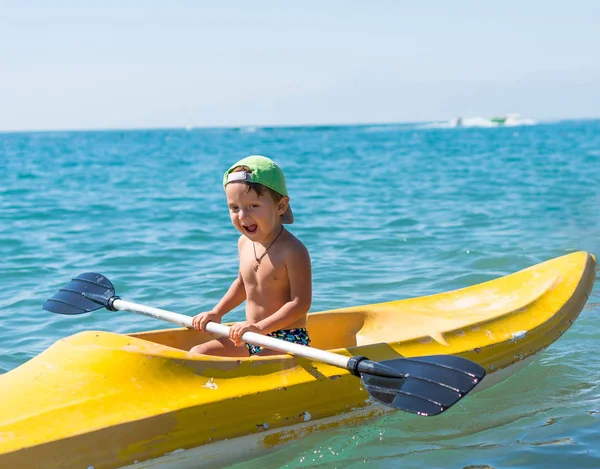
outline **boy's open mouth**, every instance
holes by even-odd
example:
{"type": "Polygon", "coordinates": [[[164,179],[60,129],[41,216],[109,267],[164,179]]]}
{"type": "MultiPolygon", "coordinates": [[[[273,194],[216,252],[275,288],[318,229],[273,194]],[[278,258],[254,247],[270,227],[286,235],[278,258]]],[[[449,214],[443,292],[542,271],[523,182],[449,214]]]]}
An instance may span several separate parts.
{"type": "Polygon", "coordinates": [[[254,233],[256,232],[258,227],[256,224],[251,224],[253,225],[243,226],[243,227],[246,232],[250,233],[254,233]]]}

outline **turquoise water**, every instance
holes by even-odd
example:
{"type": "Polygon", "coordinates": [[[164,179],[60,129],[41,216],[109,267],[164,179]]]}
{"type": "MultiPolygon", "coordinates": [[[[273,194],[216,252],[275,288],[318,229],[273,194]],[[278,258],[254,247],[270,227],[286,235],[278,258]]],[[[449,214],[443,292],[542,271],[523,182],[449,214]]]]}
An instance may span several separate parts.
{"type": "MultiPolygon", "coordinates": [[[[236,274],[236,231],[230,224],[221,185],[222,172],[235,160],[255,152],[276,158],[286,173],[296,221],[290,228],[311,251],[314,273],[313,311],[436,293],[495,278],[581,248],[600,254],[600,121],[569,121],[508,128],[433,129],[418,125],[34,133],[0,134],[0,373],[17,367],[63,337],[87,329],[128,332],[169,327],[158,321],[125,313],[98,312],[71,318],[43,312],[40,305],[72,276],[90,270],[108,275],[123,298],[191,315],[212,306],[222,295],[236,274]]],[[[599,283],[575,325],[537,361],[506,382],[467,399],[443,415],[426,420],[399,412],[366,425],[319,433],[264,457],[234,467],[369,467],[531,468],[600,467],[600,287],[599,283]]],[[[228,318],[241,319],[244,311],[237,309],[228,318]]]]}

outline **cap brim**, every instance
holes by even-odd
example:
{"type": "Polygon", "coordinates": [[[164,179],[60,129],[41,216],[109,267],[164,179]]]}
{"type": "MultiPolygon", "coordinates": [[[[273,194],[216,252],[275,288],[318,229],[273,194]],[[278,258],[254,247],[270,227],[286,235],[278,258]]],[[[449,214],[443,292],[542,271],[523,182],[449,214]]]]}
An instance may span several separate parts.
{"type": "Polygon", "coordinates": [[[294,221],[294,216],[291,208],[288,204],[288,207],[286,211],[281,217],[281,222],[284,224],[292,224],[294,221]]]}

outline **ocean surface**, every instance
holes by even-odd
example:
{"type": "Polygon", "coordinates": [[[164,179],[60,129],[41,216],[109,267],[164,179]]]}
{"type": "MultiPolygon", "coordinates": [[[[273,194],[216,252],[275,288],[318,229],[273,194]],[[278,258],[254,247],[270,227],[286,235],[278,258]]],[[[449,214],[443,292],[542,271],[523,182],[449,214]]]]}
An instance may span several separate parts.
{"type": "MultiPolygon", "coordinates": [[[[15,368],[67,335],[91,329],[124,333],[170,327],[159,321],[127,313],[98,312],[70,317],[43,312],[42,302],[75,275],[90,270],[110,277],[122,298],[192,315],[214,306],[236,275],[236,231],[230,224],[221,183],[222,173],[231,163],[249,154],[264,154],[276,160],[285,171],[296,221],[290,228],[310,249],[314,274],[313,311],[427,295],[489,280],[573,251],[588,250],[600,256],[600,121],[566,121],[502,128],[439,128],[422,124],[323,127],[202,129],[25,133],[0,133],[0,374],[15,368]]],[[[399,412],[364,425],[323,432],[234,467],[339,468],[600,468],[600,285],[598,281],[583,312],[570,330],[522,372],[493,388],[468,398],[440,417],[421,418],[399,412]]],[[[241,320],[244,311],[238,308],[225,319],[241,320]]]]}

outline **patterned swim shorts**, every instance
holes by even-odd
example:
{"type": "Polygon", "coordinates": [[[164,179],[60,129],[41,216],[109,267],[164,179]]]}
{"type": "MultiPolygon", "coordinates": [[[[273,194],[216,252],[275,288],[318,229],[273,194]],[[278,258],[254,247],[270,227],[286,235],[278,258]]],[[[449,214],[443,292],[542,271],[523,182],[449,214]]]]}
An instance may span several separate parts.
{"type": "MultiPolygon", "coordinates": [[[[296,329],[277,330],[267,334],[267,336],[302,345],[308,346],[311,342],[306,328],[294,328],[296,329]]],[[[250,356],[260,353],[263,347],[250,344],[246,344],[249,352],[250,356]]]]}

